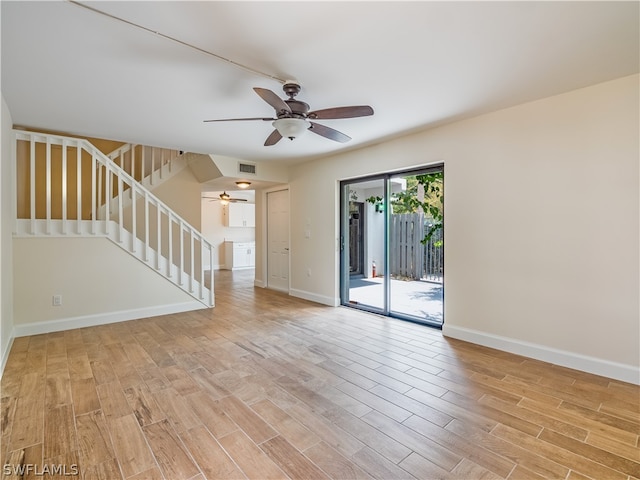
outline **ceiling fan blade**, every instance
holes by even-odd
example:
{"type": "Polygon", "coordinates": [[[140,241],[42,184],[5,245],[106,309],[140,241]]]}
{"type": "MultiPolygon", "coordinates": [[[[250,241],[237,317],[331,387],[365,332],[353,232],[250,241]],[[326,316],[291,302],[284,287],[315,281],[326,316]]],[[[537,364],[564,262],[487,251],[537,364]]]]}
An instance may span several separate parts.
{"type": "Polygon", "coordinates": [[[308,130],[319,135],[335,141],[343,143],[348,142],[352,138],[336,130],[326,126],[312,122],[310,122],[311,126],[308,130]]]}
{"type": "Polygon", "coordinates": [[[245,202],[248,200],[246,199],[235,198],[231,198],[227,201],[234,202],[245,202]]]}
{"type": "Polygon", "coordinates": [[[234,121],[253,121],[257,120],[266,121],[273,121],[277,119],[273,118],[255,117],[254,117],[252,118],[236,118],[222,119],[204,120],[204,122],[215,122],[234,121]]]}
{"type": "Polygon", "coordinates": [[[315,119],[336,119],[351,118],[369,116],[374,114],[372,107],[364,105],[366,106],[351,106],[330,108],[309,112],[308,118],[315,119]]]}
{"type": "Polygon", "coordinates": [[[270,146],[276,144],[282,137],[282,135],[277,131],[279,130],[274,130],[267,138],[264,144],[264,146],[270,146]]]}
{"type": "Polygon", "coordinates": [[[254,87],[254,91],[265,101],[271,105],[276,111],[278,113],[284,112],[291,113],[291,108],[276,94],[272,91],[264,88],[254,87]]]}

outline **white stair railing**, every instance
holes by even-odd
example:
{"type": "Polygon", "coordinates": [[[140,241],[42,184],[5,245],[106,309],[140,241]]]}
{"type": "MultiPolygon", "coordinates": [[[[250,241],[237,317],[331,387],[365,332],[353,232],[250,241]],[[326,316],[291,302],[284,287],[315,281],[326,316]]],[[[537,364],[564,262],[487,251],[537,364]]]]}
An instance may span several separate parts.
{"type": "Polygon", "coordinates": [[[181,151],[163,148],[140,145],[124,144],[106,156],[119,166],[137,181],[142,183],[144,179],[148,178],[150,186],[171,172],[174,160],[183,154],[181,151]]]}
{"type": "Polygon", "coordinates": [[[87,140],[18,130],[14,130],[16,169],[16,233],[28,235],[42,235],[105,236],[207,306],[213,306],[213,278],[205,279],[205,273],[213,263],[213,247],[198,231],[87,140]],[[124,203],[125,191],[129,201],[124,203]]]}
{"type": "MultiPolygon", "coordinates": [[[[146,188],[150,189],[168,179],[175,172],[179,171],[181,167],[187,164],[183,162],[176,166],[177,160],[182,158],[183,152],[164,148],[128,144],[123,145],[105,156],[111,160],[140,184],[146,188]]],[[[113,190],[105,191],[108,195],[103,195],[102,189],[105,185],[103,175],[106,171],[98,166],[97,176],[98,186],[98,197],[104,200],[99,205],[99,209],[97,213],[98,218],[110,218],[104,216],[107,204],[115,205],[118,193],[113,190]]],[[[128,194],[124,196],[123,209],[128,209],[131,204],[133,191],[124,187],[128,194]]]]}

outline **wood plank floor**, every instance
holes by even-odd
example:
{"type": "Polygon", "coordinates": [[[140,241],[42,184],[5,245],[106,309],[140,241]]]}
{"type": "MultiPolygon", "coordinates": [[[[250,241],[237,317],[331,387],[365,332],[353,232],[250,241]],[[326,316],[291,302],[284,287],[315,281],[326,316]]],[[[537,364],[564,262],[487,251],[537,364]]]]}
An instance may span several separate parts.
{"type": "Polygon", "coordinates": [[[1,384],[1,447],[4,478],[21,478],[10,474],[14,467],[35,465],[24,478],[62,478],[59,464],[70,474],[78,464],[79,473],[64,478],[107,479],[422,479],[640,479],[640,387],[444,338],[439,330],[342,308],[330,308],[254,287],[248,272],[217,272],[215,309],[199,311],[15,339],[1,384]]]}

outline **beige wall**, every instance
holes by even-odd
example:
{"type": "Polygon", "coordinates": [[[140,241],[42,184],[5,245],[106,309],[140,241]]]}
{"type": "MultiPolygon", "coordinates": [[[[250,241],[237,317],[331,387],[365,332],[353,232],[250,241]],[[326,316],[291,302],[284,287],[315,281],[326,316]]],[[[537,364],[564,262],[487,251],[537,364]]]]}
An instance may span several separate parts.
{"type": "Polygon", "coordinates": [[[93,316],[102,322],[111,315],[115,315],[194,303],[193,299],[143,263],[136,260],[106,238],[43,238],[15,238],[13,255],[14,265],[14,315],[16,330],[43,322],[66,321],[82,317],[88,324],[93,316]],[[52,306],[52,297],[57,294],[62,295],[63,306],[52,306]]]}
{"type": "Polygon", "coordinates": [[[201,188],[200,184],[189,168],[185,168],[161,184],[157,187],[151,189],[152,193],[190,224],[198,230],[201,228],[201,188]]]}
{"type": "Polygon", "coordinates": [[[13,325],[13,297],[12,274],[12,232],[14,212],[12,207],[13,203],[13,192],[11,150],[11,137],[12,119],[8,108],[2,96],[1,114],[0,173],[0,263],[0,376],[3,371],[12,337],[13,325]]]}
{"type": "Polygon", "coordinates": [[[357,176],[439,162],[445,163],[445,333],[458,336],[467,333],[478,341],[501,340],[524,351],[576,360],[578,366],[599,363],[632,372],[640,366],[639,286],[638,75],[634,75],[452,124],[367,148],[300,165],[290,171],[291,211],[291,287],[294,294],[332,303],[338,298],[338,180],[357,176]],[[311,222],[312,238],[304,238],[303,226],[311,222]],[[305,275],[308,268],[314,273],[310,278],[305,275]]]}

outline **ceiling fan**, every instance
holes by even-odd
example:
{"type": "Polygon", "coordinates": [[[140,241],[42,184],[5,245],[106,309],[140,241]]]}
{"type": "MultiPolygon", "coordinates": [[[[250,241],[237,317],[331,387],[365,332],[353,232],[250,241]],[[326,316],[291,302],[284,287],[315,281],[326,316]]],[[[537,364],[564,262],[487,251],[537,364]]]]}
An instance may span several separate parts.
{"type": "Polygon", "coordinates": [[[249,118],[236,118],[209,120],[204,122],[241,121],[271,121],[275,129],[267,138],[264,145],[269,146],[276,144],[281,138],[286,137],[292,140],[308,130],[323,137],[342,143],[349,141],[350,137],[341,132],[310,120],[323,120],[361,117],[373,115],[374,111],[371,106],[354,106],[336,107],[313,111],[309,111],[310,105],[294,98],[300,91],[301,87],[297,82],[287,81],[283,86],[283,90],[289,98],[284,100],[272,91],[264,88],[255,87],[254,91],[265,101],[275,109],[276,118],[255,117],[249,118]]]}
{"type": "Polygon", "coordinates": [[[203,196],[203,198],[207,198],[211,201],[219,201],[224,205],[229,204],[227,203],[242,202],[246,202],[247,200],[248,199],[238,198],[233,198],[225,191],[218,196],[220,197],[215,197],[203,196]]]}

